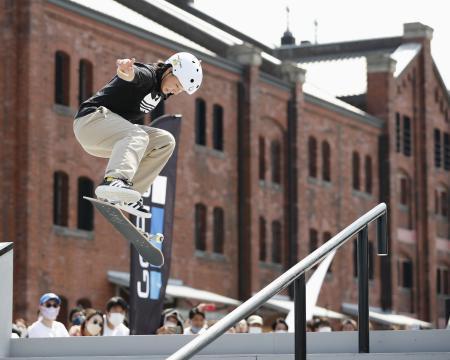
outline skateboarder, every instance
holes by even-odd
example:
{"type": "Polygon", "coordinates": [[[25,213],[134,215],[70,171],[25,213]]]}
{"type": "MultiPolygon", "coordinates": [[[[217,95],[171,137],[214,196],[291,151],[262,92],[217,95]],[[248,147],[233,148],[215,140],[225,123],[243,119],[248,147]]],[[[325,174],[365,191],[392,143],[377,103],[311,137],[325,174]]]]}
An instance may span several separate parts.
{"type": "Polygon", "coordinates": [[[137,62],[133,59],[117,59],[117,74],[106,85],[90,98],[81,104],[73,125],[76,138],[86,152],[97,157],[109,158],[103,182],[94,190],[98,198],[113,202],[121,203],[120,208],[137,216],[145,216],[148,212],[143,205],[142,194],[147,191],[170,157],[175,147],[175,141],[172,135],[167,131],[138,124],[148,112],[152,111],[160,101],[166,101],[170,96],[179,94],[184,91],[191,95],[200,87],[203,77],[201,63],[194,55],[184,52],[173,54],[166,62],[146,64],[137,62]]]}

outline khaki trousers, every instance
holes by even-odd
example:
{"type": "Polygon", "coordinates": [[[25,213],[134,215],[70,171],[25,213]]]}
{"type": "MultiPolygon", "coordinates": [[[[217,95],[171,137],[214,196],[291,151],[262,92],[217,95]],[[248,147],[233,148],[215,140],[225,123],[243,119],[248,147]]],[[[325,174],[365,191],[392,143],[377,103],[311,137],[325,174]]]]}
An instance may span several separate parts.
{"type": "Polygon", "coordinates": [[[96,157],[110,158],[104,175],[133,181],[133,188],[142,194],[147,191],[172,154],[175,147],[175,140],[171,133],[164,130],[143,125],[133,124],[101,105],[96,111],[85,116],[75,119],[73,125],[75,136],[85,151],[96,157]]]}

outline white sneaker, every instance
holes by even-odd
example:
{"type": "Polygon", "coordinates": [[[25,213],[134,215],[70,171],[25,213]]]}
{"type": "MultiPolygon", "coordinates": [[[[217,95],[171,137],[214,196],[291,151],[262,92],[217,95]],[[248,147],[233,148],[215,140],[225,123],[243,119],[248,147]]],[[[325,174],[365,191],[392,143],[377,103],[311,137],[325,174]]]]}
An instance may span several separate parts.
{"type": "Polygon", "coordinates": [[[117,204],[117,205],[120,209],[125,211],[135,216],[145,218],[151,218],[151,214],[148,209],[144,206],[142,196],[139,200],[133,203],[125,203],[117,204]]]}
{"type": "Polygon", "coordinates": [[[131,203],[136,202],[141,198],[141,194],[137,191],[132,188],[130,182],[126,180],[110,177],[106,177],[100,185],[95,189],[95,193],[98,198],[105,199],[111,202],[127,203],[131,203]]]}

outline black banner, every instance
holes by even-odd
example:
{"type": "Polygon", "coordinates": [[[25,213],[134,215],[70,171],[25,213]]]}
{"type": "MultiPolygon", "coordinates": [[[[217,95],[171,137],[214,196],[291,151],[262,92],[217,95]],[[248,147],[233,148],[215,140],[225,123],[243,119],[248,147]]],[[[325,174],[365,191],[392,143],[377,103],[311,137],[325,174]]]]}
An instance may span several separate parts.
{"type": "MultiPolygon", "coordinates": [[[[159,327],[161,314],[163,307],[166,287],[170,271],[175,192],[178,144],[168,162],[154,182],[148,192],[144,194],[144,205],[148,207],[152,215],[151,219],[136,218],[135,222],[137,226],[151,234],[162,233],[164,237],[163,244],[156,244],[161,248],[165,258],[165,263],[162,268],[154,267],[144,261],[132,245],[131,248],[130,281],[130,333],[136,335],[154,334],[159,327]]],[[[150,126],[166,130],[172,134],[178,143],[181,121],[181,116],[165,115],[152,122],[150,126]]]]}

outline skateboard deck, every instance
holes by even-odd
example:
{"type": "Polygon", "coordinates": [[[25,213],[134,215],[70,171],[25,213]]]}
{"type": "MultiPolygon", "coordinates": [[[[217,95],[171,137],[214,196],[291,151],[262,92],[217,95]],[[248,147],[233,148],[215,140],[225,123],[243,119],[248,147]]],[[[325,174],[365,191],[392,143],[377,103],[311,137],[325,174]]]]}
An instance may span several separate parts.
{"type": "Polygon", "coordinates": [[[160,249],[154,244],[163,242],[163,234],[150,235],[138,229],[123,213],[118,207],[105,201],[84,196],[83,198],[91,202],[96,209],[113,225],[115,229],[121,233],[136,249],[143,258],[152,265],[158,267],[162,267],[164,263],[164,257],[160,249]]]}

